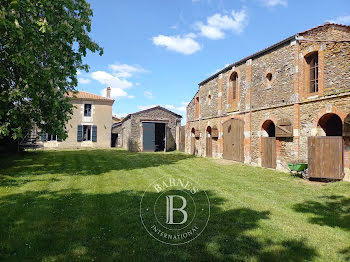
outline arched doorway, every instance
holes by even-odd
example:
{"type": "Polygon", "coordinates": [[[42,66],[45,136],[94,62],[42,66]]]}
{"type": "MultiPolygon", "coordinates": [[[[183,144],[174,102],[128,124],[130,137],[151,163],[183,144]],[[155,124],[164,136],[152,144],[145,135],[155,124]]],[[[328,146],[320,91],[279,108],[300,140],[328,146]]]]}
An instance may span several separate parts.
{"type": "Polygon", "coordinates": [[[271,120],[267,120],[263,123],[261,133],[262,133],[261,138],[261,163],[262,167],[271,168],[275,169],[276,167],[276,130],[274,122],[271,120]]]}
{"type": "Polygon", "coordinates": [[[344,175],[344,143],[342,135],[343,135],[343,124],[341,119],[336,113],[328,113],[321,116],[317,122],[317,136],[309,137],[308,142],[308,172],[310,178],[342,179],[344,175]]]}
{"type": "Polygon", "coordinates": [[[242,162],[244,162],[244,121],[237,119],[230,119],[223,123],[223,158],[225,159],[237,161],[242,162]]]}
{"type": "Polygon", "coordinates": [[[191,154],[195,155],[195,150],[196,152],[195,145],[195,128],[192,128],[191,131],[191,154]]]}
{"type": "Polygon", "coordinates": [[[212,157],[212,129],[209,125],[206,130],[206,156],[208,157],[212,157]]]}
{"type": "Polygon", "coordinates": [[[276,135],[276,130],[274,122],[271,120],[267,120],[263,123],[262,127],[262,131],[263,135],[261,136],[266,137],[275,137],[276,135]]]}
{"type": "Polygon", "coordinates": [[[329,113],[324,115],[319,119],[318,124],[318,136],[342,136],[343,132],[343,127],[341,118],[336,114],[332,113],[329,113]]]}

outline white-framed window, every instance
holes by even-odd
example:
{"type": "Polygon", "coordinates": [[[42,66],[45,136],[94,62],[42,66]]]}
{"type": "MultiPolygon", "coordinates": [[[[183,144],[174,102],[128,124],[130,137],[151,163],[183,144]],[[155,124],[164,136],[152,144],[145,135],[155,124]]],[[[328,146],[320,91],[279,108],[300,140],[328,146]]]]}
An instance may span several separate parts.
{"type": "Polygon", "coordinates": [[[92,136],[92,126],[90,125],[83,125],[83,141],[91,141],[92,139],[91,140],[92,136]]]}
{"type": "Polygon", "coordinates": [[[84,117],[91,117],[92,113],[92,104],[84,104],[84,117]]]}

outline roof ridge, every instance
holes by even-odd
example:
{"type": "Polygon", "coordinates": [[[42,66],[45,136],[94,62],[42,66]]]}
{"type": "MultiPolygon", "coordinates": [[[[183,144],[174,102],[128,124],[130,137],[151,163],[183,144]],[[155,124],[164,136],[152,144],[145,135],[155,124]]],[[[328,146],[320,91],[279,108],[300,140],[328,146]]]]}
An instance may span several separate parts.
{"type": "Polygon", "coordinates": [[[86,99],[99,100],[110,101],[114,101],[114,99],[106,97],[92,93],[84,91],[80,91],[76,90],[77,91],[68,91],[67,96],[73,99],[86,99]]]}
{"type": "Polygon", "coordinates": [[[227,66],[221,70],[215,73],[199,83],[198,85],[200,86],[204,84],[213,79],[222,73],[226,72],[227,71],[234,66],[236,66],[243,63],[248,60],[258,56],[269,51],[270,50],[275,48],[286,43],[286,42],[290,41],[294,38],[300,34],[303,34],[312,30],[313,30],[326,26],[337,26],[341,27],[350,28],[350,26],[348,25],[339,24],[335,23],[328,23],[330,22],[314,27],[302,32],[298,33],[286,38],[285,39],[274,44],[242,59],[231,64],[227,66]]]}

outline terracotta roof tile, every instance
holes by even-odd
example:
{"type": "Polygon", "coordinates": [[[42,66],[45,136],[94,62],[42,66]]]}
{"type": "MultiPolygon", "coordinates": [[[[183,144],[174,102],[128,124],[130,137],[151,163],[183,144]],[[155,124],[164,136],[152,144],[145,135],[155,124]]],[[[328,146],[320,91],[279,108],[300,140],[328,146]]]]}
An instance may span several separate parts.
{"type": "Polygon", "coordinates": [[[304,34],[310,31],[321,28],[327,26],[336,26],[346,28],[350,28],[350,26],[348,25],[339,24],[335,23],[327,23],[320,25],[307,30],[299,33],[300,34],[304,34]]]}
{"type": "Polygon", "coordinates": [[[109,98],[101,96],[87,92],[83,91],[79,91],[76,93],[72,93],[74,92],[69,91],[67,95],[69,97],[76,99],[82,99],[99,100],[110,101],[114,101],[114,99],[109,98]]]}

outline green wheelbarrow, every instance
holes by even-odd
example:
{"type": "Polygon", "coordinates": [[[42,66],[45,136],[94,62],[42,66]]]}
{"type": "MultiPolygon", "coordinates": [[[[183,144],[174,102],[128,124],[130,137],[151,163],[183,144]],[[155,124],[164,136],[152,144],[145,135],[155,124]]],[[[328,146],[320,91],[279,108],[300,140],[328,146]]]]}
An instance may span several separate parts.
{"type": "Polygon", "coordinates": [[[295,164],[289,163],[288,166],[291,172],[292,173],[294,174],[295,173],[302,176],[304,179],[308,178],[307,167],[308,169],[308,164],[304,163],[297,163],[295,164]]]}

